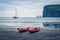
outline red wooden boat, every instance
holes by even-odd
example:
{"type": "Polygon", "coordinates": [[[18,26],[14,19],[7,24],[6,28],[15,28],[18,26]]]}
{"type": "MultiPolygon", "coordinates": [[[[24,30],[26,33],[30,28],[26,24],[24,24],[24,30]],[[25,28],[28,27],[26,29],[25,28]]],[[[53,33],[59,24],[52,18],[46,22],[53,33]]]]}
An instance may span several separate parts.
{"type": "Polygon", "coordinates": [[[29,28],[18,28],[16,29],[20,32],[24,32],[28,31],[29,28]]]}
{"type": "Polygon", "coordinates": [[[38,27],[35,28],[27,30],[31,33],[34,33],[39,31],[41,29],[38,27]]]}

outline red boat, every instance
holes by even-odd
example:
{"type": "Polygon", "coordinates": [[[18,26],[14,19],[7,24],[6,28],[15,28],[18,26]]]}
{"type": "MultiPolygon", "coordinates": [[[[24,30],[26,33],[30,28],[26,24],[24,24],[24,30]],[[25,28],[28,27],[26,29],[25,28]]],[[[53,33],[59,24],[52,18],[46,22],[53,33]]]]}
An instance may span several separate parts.
{"type": "Polygon", "coordinates": [[[39,31],[41,29],[38,27],[35,28],[27,30],[31,33],[34,33],[39,31]]]}
{"type": "Polygon", "coordinates": [[[20,32],[25,32],[29,30],[29,28],[18,28],[16,29],[20,32]]]}

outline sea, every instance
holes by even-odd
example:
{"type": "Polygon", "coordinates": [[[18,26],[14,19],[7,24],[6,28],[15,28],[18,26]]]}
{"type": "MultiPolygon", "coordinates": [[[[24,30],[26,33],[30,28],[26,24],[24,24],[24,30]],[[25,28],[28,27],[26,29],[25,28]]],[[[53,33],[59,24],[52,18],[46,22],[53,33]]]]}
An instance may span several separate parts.
{"type": "MultiPolygon", "coordinates": [[[[46,25],[45,27],[43,23],[48,22],[46,23],[51,22],[51,24],[55,24],[53,23],[57,24],[60,24],[60,18],[58,17],[45,17],[41,18],[33,17],[21,17],[17,18],[9,17],[0,17],[0,40],[60,40],[60,28],[59,27],[55,28],[56,27],[51,25],[47,27],[46,25]],[[33,27],[31,28],[36,27],[40,27],[40,31],[35,33],[30,33],[27,31],[28,32],[19,33],[17,29],[18,28],[24,28],[25,27],[33,27]]],[[[59,25],[59,26],[60,26],[60,25],[59,25]]]]}

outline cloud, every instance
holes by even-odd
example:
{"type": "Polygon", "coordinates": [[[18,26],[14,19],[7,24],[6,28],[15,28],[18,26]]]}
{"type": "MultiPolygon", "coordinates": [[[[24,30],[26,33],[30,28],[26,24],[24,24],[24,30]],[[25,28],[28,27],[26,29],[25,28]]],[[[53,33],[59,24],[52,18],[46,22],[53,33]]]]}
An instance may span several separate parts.
{"type": "Polygon", "coordinates": [[[4,2],[5,1],[0,1],[0,14],[1,16],[0,17],[4,17],[2,16],[7,17],[13,17],[15,12],[15,8],[17,8],[18,16],[21,17],[34,17],[38,15],[42,15],[43,13],[43,8],[45,5],[52,4],[60,4],[60,1],[54,0],[11,0],[7,1],[7,0],[4,2]],[[2,9],[3,9],[3,10],[2,11],[2,9]]]}
{"type": "Polygon", "coordinates": [[[19,18],[20,17],[30,17],[37,16],[35,15],[40,13],[38,13],[39,9],[38,6],[37,6],[33,3],[30,1],[24,1],[20,2],[16,1],[18,2],[14,1],[16,2],[9,2],[12,4],[7,4],[1,3],[0,7],[1,6],[2,6],[6,9],[0,12],[1,15],[6,17],[6,16],[10,16],[8,17],[13,16],[14,16],[15,10],[16,7],[17,9],[19,18]],[[17,4],[18,4],[18,5],[17,6],[17,4]],[[31,6],[31,4],[32,4],[32,5],[31,6]],[[3,15],[3,14],[4,14],[5,15],[3,15]],[[28,15],[27,16],[27,14],[28,14],[28,15]]]}

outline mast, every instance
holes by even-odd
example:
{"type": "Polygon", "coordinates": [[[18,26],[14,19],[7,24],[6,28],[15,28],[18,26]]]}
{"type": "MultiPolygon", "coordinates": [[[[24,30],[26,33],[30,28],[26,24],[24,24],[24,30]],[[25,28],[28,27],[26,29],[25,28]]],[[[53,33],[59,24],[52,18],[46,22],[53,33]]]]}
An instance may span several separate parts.
{"type": "Polygon", "coordinates": [[[15,7],[15,16],[12,18],[17,19],[18,18],[17,9],[15,7]]]}

